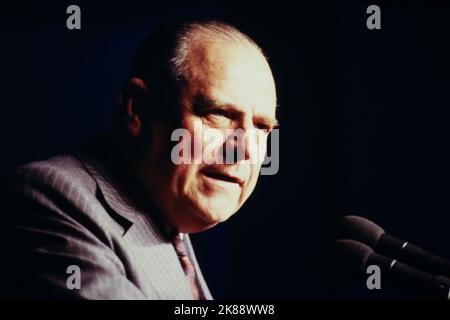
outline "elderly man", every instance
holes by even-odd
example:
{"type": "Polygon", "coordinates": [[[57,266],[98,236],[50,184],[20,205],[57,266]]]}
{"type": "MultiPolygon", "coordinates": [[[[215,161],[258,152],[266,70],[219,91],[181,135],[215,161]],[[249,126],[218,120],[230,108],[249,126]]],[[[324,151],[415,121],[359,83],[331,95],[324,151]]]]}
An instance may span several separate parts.
{"type": "Polygon", "coordinates": [[[276,98],[274,82],[270,68],[260,48],[249,38],[233,27],[220,22],[203,21],[175,24],[157,29],[144,41],[133,63],[129,80],[122,93],[111,133],[93,136],[73,153],[22,166],[10,177],[2,193],[4,197],[1,230],[1,248],[2,254],[0,292],[3,297],[108,299],[212,299],[211,295],[199,268],[188,235],[208,229],[227,219],[241,207],[255,188],[262,162],[251,160],[255,151],[266,145],[267,136],[276,123],[275,114],[276,98]],[[198,160],[194,152],[187,158],[193,160],[179,163],[173,158],[175,144],[171,134],[180,127],[193,138],[182,137],[193,150],[215,149],[215,160],[231,150],[240,155],[231,162],[198,160]],[[199,125],[204,129],[214,129],[223,134],[227,129],[259,132],[256,139],[228,139],[225,132],[223,143],[215,144],[196,132],[199,125]],[[251,148],[251,143],[257,144],[259,148],[251,148]]]}

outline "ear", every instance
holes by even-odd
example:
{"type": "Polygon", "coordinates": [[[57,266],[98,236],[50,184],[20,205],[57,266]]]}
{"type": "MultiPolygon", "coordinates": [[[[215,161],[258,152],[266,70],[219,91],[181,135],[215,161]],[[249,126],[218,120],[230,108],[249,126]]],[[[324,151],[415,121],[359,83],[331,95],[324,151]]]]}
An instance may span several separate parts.
{"type": "Polygon", "coordinates": [[[148,93],[148,88],[144,81],[139,78],[135,77],[130,79],[126,85],[121,93],[119,102],[124,123],[125,126],[130,135],[134,138],[138,137],[141,134],[142,130],[143,113],[148,93]]]}

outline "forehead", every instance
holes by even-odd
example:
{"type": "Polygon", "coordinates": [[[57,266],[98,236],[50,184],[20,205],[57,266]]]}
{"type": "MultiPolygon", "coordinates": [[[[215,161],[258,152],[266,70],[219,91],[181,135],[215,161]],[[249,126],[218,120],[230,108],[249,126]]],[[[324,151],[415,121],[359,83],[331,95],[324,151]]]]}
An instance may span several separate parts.
{"type": "Polygon", "coordinates": [[[205,96],[215,101],[219,101],[236,107],[242,110],[274,117],[275,113],[276,99],[275,85],[270,68],[266,60],[258,50],[249,44],[228,42],[219,40],[204,42],[199,42],[193,45],[187,57],[186,65],[187,65],[185,76],[187,80],[185,90],[188,97],[205,96]]]}

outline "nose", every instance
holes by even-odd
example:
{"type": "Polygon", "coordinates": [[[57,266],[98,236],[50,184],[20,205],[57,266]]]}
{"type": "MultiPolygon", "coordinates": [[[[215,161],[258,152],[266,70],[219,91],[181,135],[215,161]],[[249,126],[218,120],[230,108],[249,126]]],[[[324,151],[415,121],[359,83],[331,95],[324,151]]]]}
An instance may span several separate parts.
{"type": "Polygon", "coordinates": [[[232,158],[233,163],[238,163],[243,162],[250,159],[250,149],[248,136],[245,130],[239,128],[233,130],[234,132],[227,137],[226,154],[227,164],[230,157],[230,151],[232,154],[233,160],[232,158]]]}
{"type": "Polygon", "coordinates": [[[226,163],[241,163],[249,160],[253,162],[250,163],[257,163],[258,159],[259,144],[262,143],[261,138],[254,126],[251,121],[245,123],[239,128],[234,129],[230,129],[230,132],[226,136],[226,140],[224,148],[226,163]]]}

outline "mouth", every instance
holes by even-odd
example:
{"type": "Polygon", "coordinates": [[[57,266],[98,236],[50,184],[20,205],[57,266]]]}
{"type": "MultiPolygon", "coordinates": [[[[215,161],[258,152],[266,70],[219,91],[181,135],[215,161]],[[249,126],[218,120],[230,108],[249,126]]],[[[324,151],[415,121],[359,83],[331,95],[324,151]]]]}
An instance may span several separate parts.
{"type": "Polygon", "coordinates": [[[202,173],[206,176],[210,178],[236,184],[241,185],[243,182],[243,180],[238,177],[233,176],[222,172],[212,171],[207,170],[203,170],[202,173]]]}

